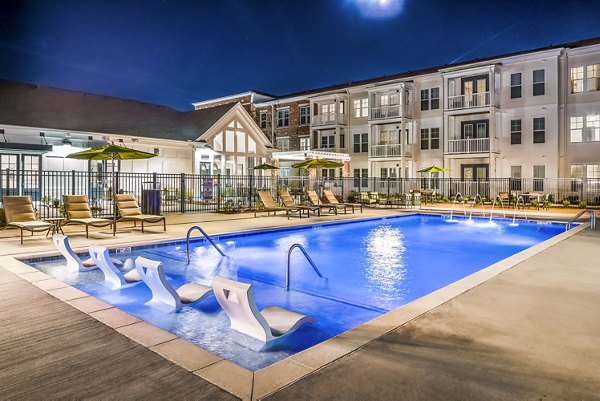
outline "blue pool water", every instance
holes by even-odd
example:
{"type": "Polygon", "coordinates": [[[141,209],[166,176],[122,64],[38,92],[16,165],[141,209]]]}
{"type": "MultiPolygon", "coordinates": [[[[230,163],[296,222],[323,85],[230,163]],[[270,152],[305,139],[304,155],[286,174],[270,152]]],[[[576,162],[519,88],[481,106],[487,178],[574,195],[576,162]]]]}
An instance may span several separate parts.
{"type": "Polygon", "coordinates": [[[162,261],[168,276],[176,287],[189,280],[209,285],[214,274],[253,284],[255,298],[259,308],[275,305],[294,310],[314,317],[318,324],[303,327],[273,349],[259,351],[242,336],[232,334],[227,317],[213,297],[193,307],[185,306],[180,313],[170,313],[144,305],[152,296],[144,283],[119,290],[111,290],[103,285],[103,273],[97,269],[69,275],[65,273],[65,261],[61,258],[29,263],[41,270],[119,308],[251,370],[260,369],[458,280],[487,266],[563,232],[564,225],[519,221],[518,226],[510,226],[510,221],[496,220],[490,224],[487,219],[456,219],[452,223],[445,217],[426,215],[407,216],[318,225],[224,236],[219,237],[220,245],[230,258],[223,258],[203,240],[192,241],[192,264],[186,265],[185,243],[181,241],[126,251],[116,255],[123,259],[140,255],[162,261]],[[301,253],[297,250],[292,254],[290,291],[285,291],[285,278],[287,251],[294,242],[303,245],[325,277],[319,278],[301,253]]]}

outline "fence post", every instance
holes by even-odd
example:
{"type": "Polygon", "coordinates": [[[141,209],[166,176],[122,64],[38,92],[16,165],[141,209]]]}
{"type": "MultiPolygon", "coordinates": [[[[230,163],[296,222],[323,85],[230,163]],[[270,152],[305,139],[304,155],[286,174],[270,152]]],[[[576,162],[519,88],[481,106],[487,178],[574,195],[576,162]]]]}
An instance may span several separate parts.
{"type": "Polygon", "coordinates": [[[220,210],[221,208],[221,200],[220,179],[221,175],[219,173],[216,178],[217,178],[216,182],[217,192],[217,210],[220,210]]]}
{"type": "Polygon", "coordinates": [[[253,204],[254,188],[254,175],[251,174],[250,177],[249,193],[248,196],[249,207],[252,208],[254,203],[253,204]]]}
{"type": "Polygon", "coordinates": [[[71,175],[71,195],[75,195],[76,194],[75,191],[76,178],[75,177],[75,170],[72,170],[71,175]]]}
{"type": "Polygon", "coordinates": [[[181,213],[185,213],[186,209],[186,199],[187,195],[186,184],[186,174],[181,172],[180,177],[180,194],[181,192],[180,201],[180,205],[181,213]]]}
{"type": "Polygon", "coordinates": [[[152,185],[153,183],[152,189],[158,189],[157,186],[157,174],[158,173],[154,172],[152,174],[152,185]]]}
{"type": "Polygon", "coordinates": [[[121,172],[117,171],[116,170],[115,174],[114,193],[113,191],[112,198],[114,199],[116,194],[120,193],[120,173],[121,172]]]}

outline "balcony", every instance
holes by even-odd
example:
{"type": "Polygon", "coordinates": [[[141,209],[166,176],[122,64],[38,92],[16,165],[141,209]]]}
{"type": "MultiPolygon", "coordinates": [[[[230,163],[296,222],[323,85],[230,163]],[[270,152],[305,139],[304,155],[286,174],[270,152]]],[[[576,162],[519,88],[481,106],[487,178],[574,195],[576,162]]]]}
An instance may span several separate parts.
{"type": "Polygon", "coordinates": [[[474,139],[464,139],[448,140],[448,154],[459,154],[480,153],[484,153],[489,152],[490,146],[490,138],[478,138],[474,139]]]}
{"type": "Polygon", "coordinates": [[[400,105],[385,105],[387,106],[375,107],[371,108],[371,112],[370,119],[373,120],[383,119],[396,118],[400,117],[400,105]]]}
{"type": "Polygon", "coordinates": [[[341,124],[345,124],[345,114],[322,114],[318,115],[312,116],[311,125],[314,126],[323,126],[341,124]]]}
{"type": "Polygon", "coordinates": [[[372,145],[370,148],[370,157],[378,158],[393,157],[411,157],[410,145],[405,145],[404,147],[400,144],[387,144],[385,145],[372,145]]]}
{"type": "Polygon", "coordinates": [[[449,96],[448,101],[447,110],[453,110],[468,109],[489,106],[490,104],[490,92],[473,93],[465,95],[449,96]]]}

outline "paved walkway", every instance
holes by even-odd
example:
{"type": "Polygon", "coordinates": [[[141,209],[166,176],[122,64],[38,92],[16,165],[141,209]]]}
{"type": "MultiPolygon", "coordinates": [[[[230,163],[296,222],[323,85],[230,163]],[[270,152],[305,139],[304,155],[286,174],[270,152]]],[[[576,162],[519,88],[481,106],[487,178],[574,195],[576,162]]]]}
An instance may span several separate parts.
{"type": "MultiPolygon", "coordinates": [[[[596,255],[600,238],[600,232],[587,230],[551,248],[355,352],[302,379],[272,396],[276,399],[520,399],[528,398],[565,399],[592,399],[600,393],[600,348],[597,343],[600,326],[600,264],[596,255]]],[[[0,399],[95,398],[109,399],[156,398],[228,399],[233,397],[210,383],[188,372],[0,267],[0,399]]],[[[210,234],[339,219],[344,216],[286,220],[283,216],[254,218],[252,214],[234,215],[203,214],[168,216],[169,232],[163,233],[161,228],[142,236],[136,229],[113,236],[98,230],[87,240],[79,227],[68,227],[74,248],[83,247],[91,242],[109,245],[184,237],[189,225],[199,223],[210,234]]],[[[6,231],[0,241],[0,255],[36,255],[53,249],[49,240],[40,235],[26,237],[24,246],[19,245],[18,231],[6,231]]],[[[367,210],[352,217],[367,217],[397,213],[397,210],[367,210]]]]}

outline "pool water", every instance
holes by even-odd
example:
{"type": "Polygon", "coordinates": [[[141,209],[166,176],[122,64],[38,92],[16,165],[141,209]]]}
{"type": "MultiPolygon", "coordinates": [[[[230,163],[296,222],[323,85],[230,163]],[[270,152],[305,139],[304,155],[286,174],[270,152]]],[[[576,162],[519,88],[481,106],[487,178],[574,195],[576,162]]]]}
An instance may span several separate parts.
{"type": "Polygon", "coordinates": [[[103,286],[103,274],[99,269],[78,273],[65,273],[66,262],[62,257],[29,263],[46,273],[218,355],[251,370],[258,370],[445,286],[505,258],[563,232],[564,225],[519,220],[517,227],[506,220],[465,219],[426,215],[411,215],[398,217],[316,225],[223,236],[218,239],[221,247],[229,257],[225,258],[203,240],[192,241],[190,266],[186,264],[185,244],[180,241],[120,252],[116,256],[124,260],[141,256],[162,261],[167,275],[176,287],[190,280],[209,285],[213,276],[218,275],[253,284],[255,299],[259,308],[275,305],[312,316],[318,323],[305,326],[271,349],[259,351],[254,342],[230,330],[228,318],[213,297],[193,306],[184,306],[179,314],[144,305],[151,297],[150,291],[143,283],[116,291],[103,286]],[[320,279],[300,251],[295,249],[291,258],[290,291],[284,290],[288,249],[295,243],[302,244],[324,276],[320,279]]]}

